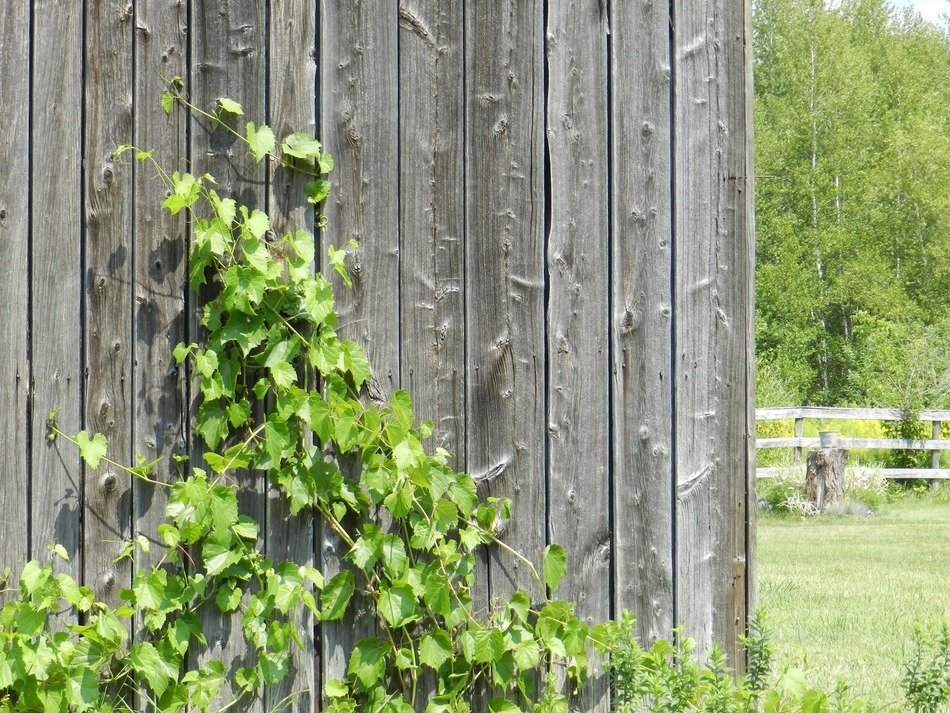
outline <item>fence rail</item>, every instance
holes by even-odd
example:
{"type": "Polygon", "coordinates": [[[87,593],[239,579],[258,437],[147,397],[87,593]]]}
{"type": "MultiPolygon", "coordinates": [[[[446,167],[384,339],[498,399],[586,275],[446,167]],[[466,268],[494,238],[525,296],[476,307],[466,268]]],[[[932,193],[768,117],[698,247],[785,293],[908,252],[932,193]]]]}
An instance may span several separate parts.
{"type": "MultiPolygon", "coordinates": [[[[776,448],[792,448],[796,465],[801,463],[803,450],[820,446],[820,439],[816,437],[804,437],[804,423],[805,419],[899,421],[907,419],[908,413],[901,409],[881,408],[819,407],[806,406],[763,408],[756,410],[756,421],[779,420],[795,420],[795,437],[758,438],[755,442],[757,450],[776,448]]],[[[896,439],[837,437],[837,446],[848,449],[923,450],[931,452],[931,468],[855,468],[855,472],[880,472],[885,479],[908,479],[925,478],[932,481],[950,479],[950,468],[939,468],[941,451],[950,451],[950,439],[943,439],[941,428],[943,422],[950,421],[950,410],[927,409],[916,414],[914,420],[931,422],[931,439],[896,439]]],[[[773,467],[756,468],[756,476],[760,478],[776,477],[782,469],[773,467]]]]}

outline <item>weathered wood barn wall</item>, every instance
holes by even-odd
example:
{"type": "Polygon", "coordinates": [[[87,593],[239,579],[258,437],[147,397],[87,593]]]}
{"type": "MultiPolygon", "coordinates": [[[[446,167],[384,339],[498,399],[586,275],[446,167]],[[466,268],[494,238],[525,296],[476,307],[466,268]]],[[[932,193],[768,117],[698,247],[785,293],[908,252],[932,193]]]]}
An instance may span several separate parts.
{"type": "MultiPolygon", "coordinates": [[[[161,493],[106,470],[86,472],[73,448],[46,441],[46,414],[56,407],[63,430],[93,429],[107,435],[114,458],[153,458],[187,450],[189,387],[169,355],[174,344],[191,339],[196,301],[185,291],[188,227],[160,211],[163,189],[147,170],[111,159],[118,143],[154,148],[165,163],[210,172],[242,200],[281,211],[300,189],[245,158],[226,135],[158,108],[163,76],[183,75],[194,103],[210,107],[220,95],[240,100],[250,120],[267,120],[279,135],[298,129],[316,132],[337,159],[324,243],[360,239],[355,289],[339,293],[345,332],[366,342],[382,391],[406,386],[437,427],[435,440],[481,481],[485,494],[513,496],[516,513],[506,537],[522,551],[538,554],[549,540],[564,544],[573,568],[563,593],[593,620],[632,608],[643,636],[661,635],[679,622],[704,645],[716,639],[735,652],[752,588],[752,249],[748,7],[745,0],[91,0],[11,0],[0,7],[0,325],[0,499],[0,568],[46,555],[46,543],[61,542],[73,555],[72,570],[109,600],[131,577],[129,565],[111,563],[123,540],[135,532],[152,533],[164,513],[161,493]]],[[[268,523],[265,548],[276,556],[310,557],[332,572],[340,553],[322,541],[319,524],[289,526],[259,481],[242,506],[268,523]]],[[[258,707],[342,670],[345,645],[360,633],[360,621],[315,632],[315,655],[298,657],[296,678],[258,707]]],[[[485,595],[508,592],[522,573],[508,561],[490,560],[485,595]]],[[[240,657],[240,632],[208,621],[213,652],[240,657]]],[[[277,228],[313,223],[304,209],[293,209],[277,228]]],[[[604,710],[603,689],[588,692],[587,709],[604,710]]]]}

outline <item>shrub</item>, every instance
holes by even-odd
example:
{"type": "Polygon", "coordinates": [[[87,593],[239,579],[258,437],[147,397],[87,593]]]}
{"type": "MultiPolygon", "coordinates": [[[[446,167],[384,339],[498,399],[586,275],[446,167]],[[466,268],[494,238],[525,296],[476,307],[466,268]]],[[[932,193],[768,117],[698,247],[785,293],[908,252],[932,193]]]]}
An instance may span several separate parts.
{"type": "Polygon", "coordinates": [[[912,638],[912,650],[910,658],[905,664],[902,685],[909,708],[914,713],[936,713],[944,705],[950,703],[950,622],[945,621],[939,629],[925,627],[918,623],[915,627],[912,638]]]}

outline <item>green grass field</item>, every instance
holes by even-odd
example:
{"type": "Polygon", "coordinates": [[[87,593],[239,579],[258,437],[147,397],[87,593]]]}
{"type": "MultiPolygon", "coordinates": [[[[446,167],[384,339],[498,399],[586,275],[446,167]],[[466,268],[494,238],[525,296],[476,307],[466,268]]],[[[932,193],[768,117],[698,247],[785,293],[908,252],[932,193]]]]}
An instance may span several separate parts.
{"type": "Polygon", "coordinates": [[[900,664],[916,619],[934,622],[950,617],[950,502],[910,499],[886,506],[880,514],[869,517],[820,516],[811,518],[760,516],[758,529],[759,603],[765,607],[773,630],[777,664],[802,666],[807,670],[809,683],[832,690],[840,677],[851,683],[853,692],[881,705],[900,703],[900,664]]]}

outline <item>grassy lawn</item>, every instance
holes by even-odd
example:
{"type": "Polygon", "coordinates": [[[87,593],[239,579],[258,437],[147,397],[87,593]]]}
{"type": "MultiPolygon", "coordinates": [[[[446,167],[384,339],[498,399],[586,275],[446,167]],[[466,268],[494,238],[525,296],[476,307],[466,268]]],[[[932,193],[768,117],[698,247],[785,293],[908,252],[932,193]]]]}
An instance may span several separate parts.
{"type": "Polygon", "coordinates": [[[950,499],[941,496],[942,503],[910,499],[886,506],[880,514],[870,517],[827,516],[811,518],[760,516],[758,531],[759,601],[766,608],[773,631],[778,664],[805,666],[810,683],[831,690],[840,677],[849,680],[855,693],[882,705],[900,702],[900,665],[915,619],[936,622],[950,614],[950,499]]]}

